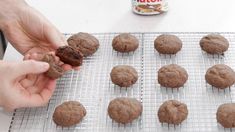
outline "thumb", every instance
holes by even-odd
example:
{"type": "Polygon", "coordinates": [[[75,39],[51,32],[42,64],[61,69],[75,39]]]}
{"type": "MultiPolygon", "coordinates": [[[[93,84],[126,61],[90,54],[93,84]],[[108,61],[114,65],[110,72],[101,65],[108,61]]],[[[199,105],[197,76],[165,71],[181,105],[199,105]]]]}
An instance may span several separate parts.
{"type": "Polygon", "coordinates": [[[62,33],[59,32],[58,29],[57,29],[51,24],[47,24],[45,30],[44,29],[45,33],[44,31],[45,36],[49,43],[51,43],[55,49],[59,48],[59,47],[67,45],[67,42],[65,38],[62,33]]]}
{"type": "Polygon", "coordinates": [[[17,77],[28,74],[37,74],[45,72],[49,69],[49,64],[45,62],[43,62],[32,60],[28,60],[18,63],[15,64],[12,69],[13,77],[17,77]]]}

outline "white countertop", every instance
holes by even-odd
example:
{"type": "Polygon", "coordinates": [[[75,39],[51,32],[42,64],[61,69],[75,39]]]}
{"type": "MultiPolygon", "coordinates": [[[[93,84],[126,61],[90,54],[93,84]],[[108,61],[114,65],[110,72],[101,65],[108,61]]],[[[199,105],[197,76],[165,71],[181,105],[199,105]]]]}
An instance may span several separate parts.
{"type": "MultiPolygon", "coordinates": [[[[133,14],[131,10],[131,0],[65,0],[61,1],[55,0],[28,0],[29,4],[37,9],[45,15],[52,23],[56,25],[61,32],[68,33],[73,33],[82,31],[85,32],[156,32],[235,32],[235,7],[234,9],[235,1],[233,0],[228,0],[224,1],[220,0],[169,0],[169,6],[170,8],[168,13],[156,16],[141,16],[133,14]]],[[[12,113],[0,112],[0,131],[8,131],[11,119],[12,113]]],[[[9,45],[4,56],[4,60],[19,61],[23,58],[21,55],[15,51],[13,47],[9,45]]]]}

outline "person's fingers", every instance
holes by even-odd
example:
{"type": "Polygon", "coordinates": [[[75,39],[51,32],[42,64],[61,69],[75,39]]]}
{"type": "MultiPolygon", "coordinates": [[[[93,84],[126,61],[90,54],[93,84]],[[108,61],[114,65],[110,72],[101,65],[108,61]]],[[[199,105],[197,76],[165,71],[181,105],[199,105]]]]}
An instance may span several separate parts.
{"type": "Polygon", "coordinates": [[[30,54],[30,55],[29,59],[33,60],[37,60],[38,61],[42,60],[43,56],[43,54],[41,53],[34,53],[30,54]]]}
{"type": "Polygon", "coordinates": [[[23,59],[24,60],[28,60],[30,58],[30,54],[26,54],[23,59]]]}
{"type": "Polygon", "coordinates": [[[49,100],[53,94],[54,90],[55,90],[56,82],[55,80],[50,80],[52,81],[49,81],[46,88],[42,89],[42,91],[40,93],[36,94],[32,94],[29,99],[27,104],[29,108],[30,107],[36,107],[46,105],[44,104],[48,103],[49,100]]]}
{"type": "Polygon", "coordinates": [[[44,88],[49,86],[47,86],[51,81],[52,80],[54,79],[49,79],[51,78],[44,76],[46,75],[41,75],[39,76],[38,76],[37,80],[36,78],[34,85],[33,83],[34,86],[30,88],[26,89],[31,93],[38,93],[42,91],[43,88],[44,90],[44,88]]]}
{"type": "Polygon", "coordinates": [[[32,59],[37,60],[39,56],[37,53],[32,53],[30,57],[30,59],[32,59]]]}
{"type": "Polygon", "coordinates": [[[30,93],[24,88],[20,86],[21,87],[17,87],[17,89],[11,89],[8,91],[6,92],[10,92],[5,95],[6,97],[7,95],[8,100],[5,96],[6,101],[5,99],[5,104],[4,102],[3,106],[6,111],[12,111],[17,108],[25,107],[27,102],[28,102],[30,95],[30,93]]]}
{"type": "Polygon", "coordinates": [[[65,64],[63,64],[62,67],[65,71],[68,71],[73,69],[71,65],[65,64]]]}
{"type": "MultiPolygon", "coordinates": [[[[67,71],[73,69],[72,66],[68,65],[69,64],[64,64],[64,62],[60,61],[60,58],[54,54],[56,53],[54,52],[49,52],[46,54],[50,54],[54,57],[55,63],[59,65],[60,66],[65,67],[63,68],[67,71]]],[[[26,55],[24,60],[38,60],[38,61],[42,60],[44,54],[40,53],[30,53],[32,54],[28,54],[26,55]]]]}
{"type": "Polygon", "coordinates": [[[19,81],[22,86],[22,87],[27,88],[33,86],[37,79],[37,75],[32,75],[30,76],[26,75],[26,77],[22,80],[19,81]]]}
{"type": "Polygon", "coordinates": [[[21,62],[12,64],[11,69],[12,71],[11,72],[12,78],[15,78],[23,75],[30,74],[37,74],[45,72],[49,69],[49,64],[45,62],[41,62],[32,60],[28,60],[21,62]]]}
{"type": "Polygon", "coordinates": [[[61,33],[51,24],[45,24],[44,33],[46,38],[49,42],[50,43],[51,43],[54,48],[57,49],[58,47],[67,45],[66,39],[65,38],[62,33],[61,33]]]}
{"type": "Polygon", "coordinates": [[[35,53],[29,53],[24,56],[23,60],[36,60],[40,61],[42,59],[43,55],[42,53],[37,53],[33,52],[35,53]]]}
{"type": "Polygon", "coordinates": [[[80,69],[80,67],[73,67],[74,70],[79,71],[80,69]]]}
{"type": "Polygon", "coordinates": [[[63,64],[62,67],[65,71],[68,71],[74,69],[74,70],[79,71],[80,69],[80,67],[72,67],[72,66],[67,64],[63,64]]]}

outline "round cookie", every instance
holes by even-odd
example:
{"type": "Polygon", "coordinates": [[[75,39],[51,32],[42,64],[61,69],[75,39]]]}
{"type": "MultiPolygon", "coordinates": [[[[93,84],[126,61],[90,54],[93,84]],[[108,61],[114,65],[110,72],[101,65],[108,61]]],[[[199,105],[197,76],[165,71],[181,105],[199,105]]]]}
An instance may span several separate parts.
{"type": "Polygon", "coordinates": [[[229,87],[234,84],[235,80],[235,73],[229,66],[222,64],[218,64],[216,65],[215,65],[208,69],[206,73],[205,78],[207,82],[208,83],[213,86],[217,88],[224,89],[228,87],[229,87]]]}
{"type": "Polygon", "coordinates": [[[134,51],[138,48],[139,44],[139,43],[138,39],[134,36],[130,34],[126,33],[123,33],[119,35],[114,38],[112,42],[113,49],[119,52],[126,53],[133,51],[134,51]]]}
{"type": "Polygon", "coordinates": [[[124,124],[129,123],[136,119],[141,115],[142,111],[142,106],[141,102],[140,102],[134,98],[120,97],[113,100],[109,103],[108,109],[108,113],[111,119],[115,120],[116,122],[124,124]]]}
{"type": "Polygon", "coordinates": [[[138,79],[138,74],[136,70],[132,67],[127,65],[117,65],[119,66],[115,66],[112,70],[110,74],[112,82],[117,85],[121,87],[128,87],[134,84],[135,84],[138,79]]]}
{"type": "Polygon", "coordinates": [[[224,128],[234,128],[235,126],[235,103],[226,103],[228,104],[224,104],[220,105],[218,109],[216,114],[217,122],[221,124],[224,128]]]}
{"type": "Polygon", "coordinates": [[[160,107],[158,111],[158,117],[160,122],[163,123],[167,123],[171,124],[178,125],[186,119],[188,115],[188,110],[186,104],[180,102],[176,100],[171,100],[164,102],[160,107]]]}
{"type": "Polygon", "coordinates": [[[200,45],[201,49],[210,54],[221,54],[228,50],[229,46],[229,44],[228,40],[224,37],[218,34],[210,34],[208,35],[203,37],[200,41],[200,45]]]}
{"type": "Polygon", "coordinates": [[[60,60],[67,64],[70,64],[72,66],[80,66],[82,65],[83,57],[82,53],[80,51],[73,48],[69,46],[61,46],[63,47],[59,47],[56,51],[56,55],[60,58],[60,60]]]}
{"type": "Polygon", "coordinates": [[[178,65],[174,64],[170,64],[170,65],[163,66],[163,67],[159,69],[158,74],[158,81],[160,85],[165,87],[172,88],[177,88],[181,87],[185,84],[188,79],[188,75],[186,70],[182,67],[178,65]]]}
{"type": "Polygon", "coordinates": [[[50,66],[48,70],[45,74],[49,77],[55,79],[56,79],[62,76],[65,72],[63,68],[57,64],[54,56],[50,54],[46,54],[42,57],[41,61],[47,62],[50,66]]]}
{"type": "Polygon", "coordinates": [[[53,115],[53,121],[58,125],[64,127],[68,127],[79,123],[83,118],[86,114],[86,110],[83,105],[79,102],[75,101],[67,101],[69,102],[64,102],[64,103],[56,107],[56,108],[53,115]]]}
{"type": "Polygon", "coordinates": [[[91,34],[80,32],[82,33],[79,33],[75,34],[68,38],[67,43],[68,41],[68,45],[80,51],[84,56],[85,57],[89,56],[93,54],[97,51],[99,47],[99,43],[98,39],[91,35],[91,34]]]}
{"type": "Polygon", "coordinates": [[[173,35],[161,35],[157,37],[154,42],[154,46],[157,51],[162,54],[175,54],[179,51],[181,50],[182,46],[182,42],[177,36],[173,35]]]}

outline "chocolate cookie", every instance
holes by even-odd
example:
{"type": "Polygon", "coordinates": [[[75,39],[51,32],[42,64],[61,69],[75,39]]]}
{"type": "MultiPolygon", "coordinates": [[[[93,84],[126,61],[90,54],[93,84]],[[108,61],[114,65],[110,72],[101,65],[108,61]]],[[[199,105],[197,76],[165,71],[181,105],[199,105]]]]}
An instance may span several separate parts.
{"type": "Polygon", "coordinates": [[[81,33],[83,32],[79,33],[78,33],[71,36],[67,41],[70,46],[80,51],[84,56],[85,57],[89,56],[93,54],[97,51],[99,47],[99,43],[98,39],[97,39],[93,36],[92,35],[87,33],[81,33]]]}
{"type": "Polygon", "coordinates": [[[158,74],[158,81],[161,86],[172,88],[178,88],[183,86],[186,82],[188,78],[188,75],[186,70],[182,67],[178,65],[174,64],[170,64],[170,65],[163,66],[163,67],[159,69],[158,74]]]}
{"type": "Polygon", "coordinates": [[[235,126],[235,103],[226,103],[228,104],[224,104],[220,105],[218,109],[216,114],[217,122],[218,122],[225,128],[234,128],[235,126]]]}
{"type": "Polygon", "coordinates": [[[53,115],[53,121],[58,125],[64,127],[68,127],[79,123],[83,118],[86,114],[86,110],[83,105],[79,102],[75,101],[67,101],[69,102],[64,102],[64,103],[56,107],[56,108],[53,115]]]}
{"type": "Polygon", "coordinates": [[[133,51],[134,51],[138,48],[139,44],[139,43],[138,39],[134,36],[130,34],[126,33],[123,33],[119,35],[114,38],[112,42],[113,49],[119,52],[126,53],[133,51]]]}
{"type": "Polygon", "coordinates": [[[186,104],[180,102],[176,100],[171,100],[164,102],[160,107],[158,111],[158,117],[160,122],[163,123],[167,123],[171,124],[178,125],[186,119],[188,115],[188,110],[186,104]]]}
{"type": "Polygon", "coordinates": [[[235,80],[235,73],[229,66],[222,64],[218,64],[216,65],[215,65],[208,69],[206,73],[205,78],[207,82],[208,83],[213,86],[217,88],[224,89],[228,87],[229,87],[234,84],[235,80]]]}
{"type": "Polygon", "coordinates": [[[218,34],[210,34],[208,35],[203,37],[200,41],[200,43],[201,49],[210,54],[221,54],[228,50],[229,46],[229,43],[227,39],[222,36],[218,34]]]}
{"type": "Polygon", "coordinates": [[[111,118],[117,122],[123,124],[130,123],[134,120],[136,119],[141,115],[142,111],[142,106],[141,102],[140,102],[134,98],[120,97],[113,100],[109,103],[108,109],[108,113],[110,117],[111,118]]]}
{"type": "Polygon", "coordinates": [[[73,66],[80,66],[82,65],[83,57],[82,53],[79,51],[69,46],[61,46],[63,47],[59,47],[56,51],[56,55],[60,58],[60,60],[67,64],[69,64],[73,66]]]}
{"type": "Polygon", "coordinates": [[[110,74],[112,82],[117,85],[121,87],[128,87],[134,84],[138,79],[138,74],[136,70],[132,67],[127,65],[117,65],[119,66],[115,66],[112,70],[110,74]]]}
{"type": "Polygon", "coordinates": [[[181,50],[182,46],[182,42],[177,36],[173,35],[161,35],[157,37],[154,42],[155,49],[160,53],[163,54],[175,54],[179,51],[181,50]]]}
{"type": "Polygon", "coordinates": [[[45,54],[41,60],[42,61],[47,62],[50,66],[48,70],[45,74],[49,77],[55,79],[56,79],[62,76],[65,72],[63,68],[57,64],[53,55],[49,54],[45,54]]]}

